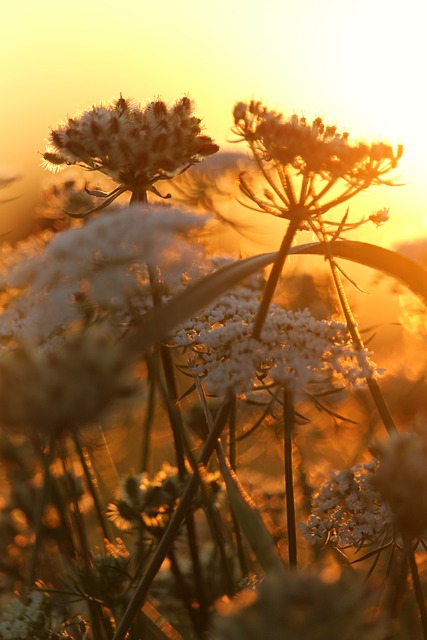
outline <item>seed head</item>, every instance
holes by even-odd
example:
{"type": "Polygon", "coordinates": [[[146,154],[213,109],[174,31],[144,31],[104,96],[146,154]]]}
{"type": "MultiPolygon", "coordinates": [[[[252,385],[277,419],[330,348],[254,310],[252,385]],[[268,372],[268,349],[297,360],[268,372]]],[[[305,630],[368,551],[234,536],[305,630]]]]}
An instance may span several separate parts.
{"type": "Polygon", "coordinates": [[[67,164],[78,164],[89,170],[98,170],[122,185],[124,190],[135,192],[146,191],[159,179],[172,177],[192,165],[217,152],[219,148],[210,137],[202,134],[201,120],[193,116],[194,104],[188,97],[183,97],[170,107],[160,100],[150,102],[144,107],[120,96],[118,100],[106,105],[97,105],[66,121],[50,132],[43,165],[54,171],[67,164]]]}

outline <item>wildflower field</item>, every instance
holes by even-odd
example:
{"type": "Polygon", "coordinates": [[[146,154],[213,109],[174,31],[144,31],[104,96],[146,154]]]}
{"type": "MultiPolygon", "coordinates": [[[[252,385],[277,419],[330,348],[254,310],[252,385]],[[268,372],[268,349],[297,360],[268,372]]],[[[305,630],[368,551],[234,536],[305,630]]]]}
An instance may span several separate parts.
{"type": "MultiPolygon", "coordinates": [[[[391,212],[385,207],[355,219],[349,206],[354,197],[381,184],[396,188],[403,147],[379,141],[355,141],[337,126],[273,110],[256,100],[234,104],[231,135],[239,153],[226,156],[206,132],[189,96],[168,105],[159,99],[143,104],[121,97],[92,107],[52,127],[41,163],[54,174],[47,180],[29,233],[12,242],[3,237],[0,266],[0,459],[0,638],[7,640],[192,640],[331,640],[427,640],[427,438],[425,305],[427,301],[427,273],[422,261],[360,239],[365,230],[386,224],[391,212]],[[384,328],[358,312],[358,299],[366,295],[353,270],[368,273],[385,309],[399,298],[407,302],[394,322],[400,326],[398,340],[380,339],[384,328]],[[241,250],[248,231],[244,218],[275,223],[278,251],[241,250]],[[224,213],[223,203],[244,213],[242,223],[224,213]]],[[[7,207],[8,179],[1,179],[3,207],[7,207]]]]}

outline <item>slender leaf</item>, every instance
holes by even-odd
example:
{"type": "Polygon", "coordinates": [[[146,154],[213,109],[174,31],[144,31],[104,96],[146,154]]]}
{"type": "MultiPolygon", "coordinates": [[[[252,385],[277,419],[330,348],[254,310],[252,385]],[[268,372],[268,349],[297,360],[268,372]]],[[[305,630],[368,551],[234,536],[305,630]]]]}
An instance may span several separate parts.
{"type": "MultiPolygon", "coordinates": [[[[130,334],[126,337],[125,346],[129,353],[145,351],[149,347],[165,338],[173,328],[251,275],[271,264],[277,256],[277,251],[240,260],[221,268],[190,286],[151,314],[149,318],[138,323],[130,334]]],[[[355,262],[370,268],[378,270],[400,281],[427,304],[427,270],[415,261],[394,251],[363,242],[355,241],[334,241],[332,247],[334,256],[355,262]]],[[[326,255],[326,246],[321,243],[309,243],[292,247],[289,253],[293,255],[303,254],[312,255],[326,255]]]]}
{"type": "Polygon", "coordinates": [[[237,520],[259,563],[265,571],[274,570],[282,570],[282,563],[273,540],[264,523],[258,509],[239,481],[236,475],[222,451],[219,444],[217,450],[220,468],[222,474],[226,485],[231,507],[237,520]]]}

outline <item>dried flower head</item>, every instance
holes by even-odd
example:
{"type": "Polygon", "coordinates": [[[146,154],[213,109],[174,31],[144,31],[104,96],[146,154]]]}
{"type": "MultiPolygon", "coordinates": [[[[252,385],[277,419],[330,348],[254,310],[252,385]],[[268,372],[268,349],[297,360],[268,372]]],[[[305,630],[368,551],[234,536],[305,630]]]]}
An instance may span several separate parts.
{"type": "Polygon", "coordinates": [[[50,351],[44,351],[29,343],[21,343],[14,349],[3,354],[0,358],[0,424],[22,430],[35,429],[41,432],[58,432],[83,426],[95,420],[113,401],[130,395],[132,389],[127,373],[127,364],[118,346],[114,344],[103,334],[97,331],[86,331],[85,333],[69,337],[50,351]]]}
{"type": "Polygon", "coordinates": [[[369,593],[352,576],[349,580],[344,576],[333,582],[323,580],[320,576],[304,573],[286,573],[269,573],[255,591],[248,590],[241,593],[224,614],[215,618],[211,636],[217,640],[258,640],[262,638],[286,638],[286,640],[329,640],[333,638],[344,638],[348,640],[385,640],[388,636],[386,624],[380,617],[369,593]]]}
{"type": "Polygon", "coordinates": [[[352,197],[357,193],[375,184],[392,184],[384,177],[396,167],[404,149],[400,145],[395,152],[390,145],[383,142],[366,143],[362,141],[351,143],[348,132],[339,133],[335,125],[326,125],[319,116],[310,124],[305,117],[292,116],[287,118],[281,113],[269,109],[260,102],[252,101],[250,103],[238,102],[234,109],[234,132],[238,137],[237,141],[247,142],[261,172],[268,183],[268,188],[259,196],[242,173],[240,180],[241,191],[262,210],[277,216],[287,218],[297,217],[302,223],[311,217],[315,218],[352,197]],[[336,188],[341,183],[341,192],[336,188]]]}
{"type": "Polygon", "coordinates": [[[378,461],[374,460],[367,464],[360,465],[341,471],[333,473],[331,479],[323,484],[313,497],[311,514],[305,524],[301,524],[301,528],[306,538],[313,543],[330,544],[343,548],[352,546],[359,547],[367,543],[383,541],[386,535],[392,536],[393,515],[378,491],[373,488],[372,480],[376,474],[378,467],[378,461]]]}
{"type": "Polygon", "coordinates": [[[181,98],[170,107],[160,100],[150,102],[144,107],[122,97],[109,104],[95,106],[68,120],[51,131],[46,152],[43,157],[45,166],[52,170],[68,165],[77,164],[89,170],[97,170],[107,175],[120,185],[114,196],[129,190],[134,194],[144,194],[149,190],[158,193],[153,185],[156,181],[171,177],[186,170],[190,166],[217,152],[218,147],[209,136],[202,134],[201,120],[193,115],[195,104],[187,97],[181,98]]]}
{"type": "Polygon", "coordinates": [[[383,446],[378,470],[373,479],[374,486],[386,501],[391,509],[401,534],[410,538],[424,535],[427,529],[427,437],[413,432],[393,436],[383,446]]]}
{"type": "MultiPolygon", "coordinates": [[[[151,478],[148,473],[127,476],[121,483],[115,501],[108,506],[108,517],[114,521],[118,529],[129,530],[137,526],[142,526],[154,535],[161,536],[172,515],[185,487],[185,478],[181,478],[177,468],[165,462],[157,473],[151,478]]],[[[204,487],[214,494],[222,493],[223,487],[216,473],[206,473],[203,477],[204,487]]],[[[192,506],[196,508],[200,507],[200,500],[197,496],[192,506]]]]}
{"type": "Polygon", "coordinates": [[[385,208],[378,210],[370,215],[368,219],[372,222],[378,227],[385,223],[390,219],[390,214],[389,216],[390,209],[388,208],[385,208]]]}

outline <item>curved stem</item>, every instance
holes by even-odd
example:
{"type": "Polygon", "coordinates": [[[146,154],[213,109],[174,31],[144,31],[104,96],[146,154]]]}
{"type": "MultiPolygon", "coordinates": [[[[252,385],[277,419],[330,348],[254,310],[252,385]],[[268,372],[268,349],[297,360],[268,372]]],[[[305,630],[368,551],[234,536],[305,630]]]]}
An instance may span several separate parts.
{"type": "MultiPolygon", "coordinates": [[[[334,284],[340,304],[347,326],[348,330],[357,350],[362,351],[365,347],[350,306],[341,277],[340,272],[334,257],[331,244],[326,240],[326,234],[321,220],[320,229],[311,224],[312,229],[325,245],[325,256],[329,263],[334,284]]],[[[389,408],[386,402],[376,379],[371,375],[365,378],[373,400],[377,408],[379,414],[387,431],[390,435],[397,432],[397,429],[389,408]]]]}

